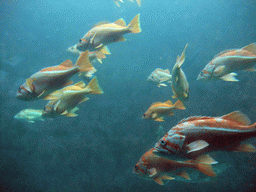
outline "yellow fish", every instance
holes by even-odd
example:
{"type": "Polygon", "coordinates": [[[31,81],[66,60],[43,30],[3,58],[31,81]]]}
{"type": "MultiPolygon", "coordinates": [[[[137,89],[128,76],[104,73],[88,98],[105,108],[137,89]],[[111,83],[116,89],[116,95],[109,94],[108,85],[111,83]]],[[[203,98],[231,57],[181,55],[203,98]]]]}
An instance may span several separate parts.
{"type": "Polygon", "coordinates": [[[46,117],[53,117],[61,115],[64,115],[68,117],[74,117],[78,115],[74,113],[79,109],[75,106],[78,105],[78,104],[88,100],[89,98],[85,96],[88,94],[102,94],[103,92],[101,88],[100,88],[97,80],[97,76],[91,80],[91,82],[86,86],[85,87],[85,83],[81,81],[77,83],[74,85],[68,86],[60,90],[58,90],[47,96],[43,99],[50,100],[48,104],[44,107],[43,116],[46,117]]]}
{"type": "Polygon", "coordinates": [[[189,97],[189,84],[185,75],[185,74],[181,68],[181,65],[184,63],[185,59],[185,52],[187,45],[186,46],[180,58],[178,55],[177,60],[172,70],[172,90],[174,95],[171,97],[178,99],[182,101],[187,101],[189,97]]]}
{"type": "MultiPolygon", "coordinates": [[[[89,58],[90,62],[94,62],[96,60],[100,63],[102,64],[102,59],[105,59],[106,58],[105,54],[112,54],[108,51],[110,50],[106,50],[106,52],[96,51],[89,52],[89,58]]],[[[76,45],[72,45],[74,46],[70,46],[66,51],[74,54],[75,55],[79,55],[84,52],[78,50],[76,47],[76,45]]]]}
{"type": "Polygon", "coordinates": [[[163,121],[163,116],[170,115],[170,116],[174,115],[174,112],[176,109],[185,110],[185,108],[182,102],[178,100],[174,105],[170,100],[167,101],[163,103],[159,102],[157,102],[153,103],[145,113],[144,112],[143,118],[146,119],[152,119],[156,121],[163,121]]]}
{"type": "Polygon", "coordinates": [[[31,123],[35,123],[35,121],[41,120],[39,121],[44,121],[43,117],[42,116],[43,110],[28,109],[24,109],[14,116],[15,119],[23,120],[28,122],[31,123]]]}
{"type": "Polygon", "coordinates": [[[84,37],[80,39],[79,43],[77,45],[77,49],[81,51],[85,51],[87,50],[96,49],[101,51],[102,48],[106,50],[105,46],[108,44],[115,42],[121,41],[125,41],[126,40],[123,36],[124,34],[129,33],[139,33],[141,32],[140,23],[140,14],[137,14],[127,27],[125,22],[122,18],[118,20],[113,23],[103,23],[105,24],[99,23],[101,24],[96,25],[84,35],[84,37]]]}

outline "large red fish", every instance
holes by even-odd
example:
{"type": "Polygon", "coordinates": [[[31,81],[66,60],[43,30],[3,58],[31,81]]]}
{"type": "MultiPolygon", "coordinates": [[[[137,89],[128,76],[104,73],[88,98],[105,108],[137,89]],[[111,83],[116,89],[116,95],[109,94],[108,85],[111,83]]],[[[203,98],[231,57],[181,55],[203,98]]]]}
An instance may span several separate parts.
{"type": "Polygon", "coordinates": [[[256,71],[255,64],[256,66],[256,44],[252,42],[252,44],[246,46],[240,49],[236,49],[226,50],[220,53],[213,58],[205,67],[200,73],[198,76],[197,80],[215,80],[234,81],[238,81],[235,77],[237,74],[233,72],[242,70],[247,71],[256,71]]]}
{"type": "MultiPolygon", "coordinates": [[[[162,138],[156,143],[154,153],[159,156],[164,157],[169,159],[190,158],[196,159],[207,152],[220,151],[231,151],[252,152],[256,152],[256,148],[250,144],[245,144],[241,142],[245,140],[256,136],[256,122],[252,126],[248,117],[239,111],[236,111],[220,117],[206,117],[198,116],[190,117],[181,121],[175,126],[162,138]]],[[[212,164],[217,162],[210,158],[206,159],[200,158],[198,159],[201,163],[212,164]]]]}
{"type": "Polygon", "coordinates": [[[28,78],[24,84],[19,87],[16,97],[19,99],[26,100],[32,100],[40,98],[42,98],[47,95],[54,91],[67,85],[72,84],[72,83],[73,82],[68,80],[74,75],[78,73],[88,73],[91,71],[95,71],[95,69],[91,64],[89,60],[88,51],[82,53],[78,59],[75,65],[73,65],[71,60],[67,60],[59,65],[45,68],[34,74],[29,78],[28,78]]]}
{"type": "Polygon", "coordinates": [[[192,160],[180,162],[176,161],[174,161],[164,158],[156,156],[158,155],[153,154],[154,148],[152,148],[143,155],[135,166],[133,172],[138,176],[144,179],[151,179],[155,181],[157,183],[161,185],[165,185],[164,184],[163,180],[171,180],[176,179],[172,176],[180,176],[190,180],[190,178],[187,172],[186,171],[187,168],[191,168],[199,171],[205,174],[205,175],[213,177],[217,175],[215,173],[213,170],[211,165],[208,165],[195,162],[197,161],[192,160]]]}

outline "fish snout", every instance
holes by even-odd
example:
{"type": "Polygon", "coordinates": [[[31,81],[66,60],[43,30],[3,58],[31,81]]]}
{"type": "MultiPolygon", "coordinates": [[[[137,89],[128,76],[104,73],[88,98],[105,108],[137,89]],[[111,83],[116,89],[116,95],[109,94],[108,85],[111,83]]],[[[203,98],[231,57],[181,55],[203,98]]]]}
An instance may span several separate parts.
{"type": "Polygon", "coordinates": [[[79,43],[77,43],[76,48],[80,51],[86,51],[88,48],[88,41],[84,39],[81,38],[79,41],[79,43]]]}

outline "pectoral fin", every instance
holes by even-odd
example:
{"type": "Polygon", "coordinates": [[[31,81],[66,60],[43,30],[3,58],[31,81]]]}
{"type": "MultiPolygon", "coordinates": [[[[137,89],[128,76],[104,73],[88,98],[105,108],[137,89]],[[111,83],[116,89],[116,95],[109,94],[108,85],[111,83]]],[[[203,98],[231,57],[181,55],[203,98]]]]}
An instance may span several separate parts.
{"type": "Polygon", "coordinates": [[[103,46],[102,42],[101,44],[94,48],[96,48],[97,49],[103,46]]]}
{"type": "Polygon", "coordinates": [[[159,121],[164,121],[163,118],[164,117],[160,117],[153,120],[157,121],[161,122],[159,121]]]}
{"type": "Polygon", "coordinates": [[[150,168],[152,169],[148,169],[149,177],[151,177],[157,174],[156,168],[150,168]]]}
{"type": "Polygon", "coordinates": [[[159,89],[161,86],[166,87],[167,85],[163,83],[159,84],[158,85],[159,89]]]}
{"type": "Polygon", "coordinates": [[[38,98],[42,96],[45,92],[45,89],[41,94],[37,96],[38,98]]]}
{"type": "Polygon", "coordinates": [[[152,113],[151,117],[153,118],[153,119],[157,117],[157,113],[152,113]]]}
{"type": "Polygon", "coordinates": [[[93,44],[94,43],[94,39],[97,33],[96,31],[93,36],[90,40],[90,44],[93,44]]]}
{"type": "Polygon", "coordinates": [[[225,81],[240,81],[234,77],[238,74],[234,73],[229,73],[229,74],[222,76],[221,79],[225,81]]]}
{"type": "Polygon", "coordinates": [[[188,151],[188,153],[195,152],[193,151],[198,151],[207,147],[208,145],[209,147],[209,143],[205,142],[207,141],[202,140],[198,140],[196,141],[195,141],[187,145],[188,151]]]}

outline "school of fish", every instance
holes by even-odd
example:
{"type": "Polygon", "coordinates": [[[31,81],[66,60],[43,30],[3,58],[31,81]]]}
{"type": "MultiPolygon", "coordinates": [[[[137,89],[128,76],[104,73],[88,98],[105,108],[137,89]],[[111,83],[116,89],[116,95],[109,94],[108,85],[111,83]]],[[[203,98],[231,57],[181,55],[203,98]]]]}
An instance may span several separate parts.
{"type": "MultiPolygon", "coordinates": [[[[201,116],[192,116],[181,120],[177,125],[173,127],[150,149],[140,158],[133,171],[138,177],[149,180],[152,180],[161,185],[167,184],[171,180],[178,176],[190,180],[190,176],[185,170],[192,169],[210,177],[217,177],[213,166],[219,162],[211,157],[211,153],[220,151],[239,152],[256,152],[256,147],[249,143],[244,143],[248,139],[256,136],[256,123],[252,124],[250,120],[246,115],[239,111],[235,111],[219,117],[201,116]]],[[[43,121],[47,118],[54,118],[62,116],[71,117],[76,117],[78,109],[77,105],[89,100],[88,95],[100,94],[104,93],[98,82],[98,79],[94,75],[97,71],[92,63],[96,61],[102,64],[102,59],[111,54],[107,45],[118,42],[126,41],[123,35],[131,33],[141,33],[140,20],[140,14],[138,14],[128,24],[121,18],[112,23],[106,22],[100,22],[87,31],[83,37],[75,44],[66,50],[79,58],[74,65],[69,59],[58,65],[46,67],[31,75],[17,90],[16,98],[25,101],[30,101],[43,99],[49,101],[43,109],[24,109],[13,117],[31,123],[35,123],[35,121],[43,121]],[[74,84],[71,78],[77,74],[83,79],[74,84]]],[[[147,81],[155,83],[159,87],[167,87],[166,83],[170,83],[172,94],[172,99],[178,100],[174,103],[170,100],[164,102],[158,101],[152,103],[142,117],[144,119],[150,119],[159,122],[163,121],[165,116],[173,117],[175,110],[186,110],[185,104],[189,99],[190,93],[189,84],[185,74],[181,67],[185,61],[185,51],[188,45],[186,45],[181,55],[177,59],[170,73],[169,69],[165,69],[157,68],[149,75],[147,81]]],[[[235,72],[241,71],[256,72],[256,44],[252,43],[240,49],[235,49],[225,50],[215,56],[198,75],[197,80],[210,81],[216,80],[231,81],[237,81],[235,72]]],[[[114,3],[119,7],[123,0],[114,0],[114,3]]],[[[141,6],[141,0],[136,0],[139,6],[141,6]]],[[[158,133],[163,133],[163,128],[160,124],[161,129],[158,133]]]]}

